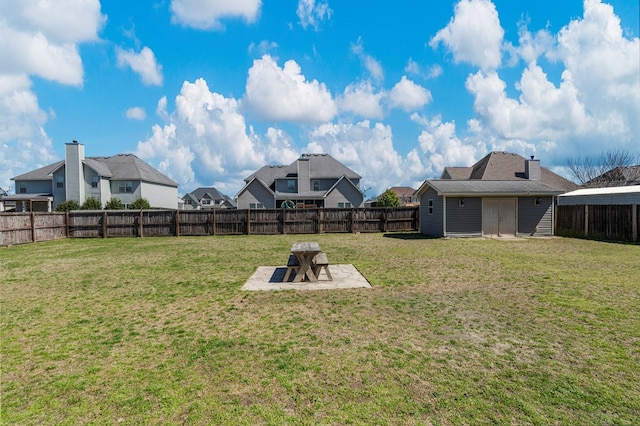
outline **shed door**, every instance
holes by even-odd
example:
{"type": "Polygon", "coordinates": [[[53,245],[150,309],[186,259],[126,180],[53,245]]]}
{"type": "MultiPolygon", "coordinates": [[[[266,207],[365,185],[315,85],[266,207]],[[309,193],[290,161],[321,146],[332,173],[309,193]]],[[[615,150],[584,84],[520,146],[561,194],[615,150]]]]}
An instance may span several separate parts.
{"type": "Polygon", "coordinates": [[[516,206],[517,202],[516,198],[483,198],[483,234],[499,236],[508,235],[516,235],[516,206]]]}

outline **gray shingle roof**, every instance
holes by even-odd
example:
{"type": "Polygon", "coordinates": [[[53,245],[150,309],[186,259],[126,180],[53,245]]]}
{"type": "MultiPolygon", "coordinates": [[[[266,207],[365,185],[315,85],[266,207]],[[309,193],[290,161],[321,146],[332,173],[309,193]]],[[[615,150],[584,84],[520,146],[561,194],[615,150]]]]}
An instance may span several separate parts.
{"type": "MultiPolygon", "coordinates": [[[[454,180],[460,180],[465,179],[485,181],[525,181],[529,180],[525,176],[525,165],[526,159],[518,154],[503,152],[491,152],[476,163],[470,167],[446,167],[442,177],[454,180]]],[[[541,182],[566,192],[577,188],[576,184],[551,171],[547,168],[541,167],[541,182]]]]}
{"type": "MultiPolygon", "coordinates": [[[[113,180],[132,180],[141,181],[163,185],[178,187],[177,183],[161,173],[151,166],[132,154],[119,154],[119,155],[108,157],[86,157],[84,163],[103,177],[113,180]]],[[[64,165],[64,159],[57,162],[18,176],[11,179],[15,181],[42,180],[51,180],[53,172],[64,165]]]]}
{"type": "MultiPolygon", "coordinates": [[[[309,159],[310,165],[310,179],[335,178],[345,176],[350,179],[360,180],[362,177],[338,161],[328,154],[301,154],[309,159]]],[[[298,159],[292,163],[286,166],[281,165],[265,166],[246,178],[244,182],[248,182],[255,177],[261,178],[269,187],[277,179],[285,179],[288,177],[297,176],[298,170],[298,159]]]]}
{"type": "Polygon", "coordinates": [[[439,195],[480,195],[484,194],[507,195],[556,195],[565,192],[540,181],[526,180],[489,181],[477,180],[459,180],[444,179],[440,180],[427,180],[425,183],[435,189],[439,195]]]}

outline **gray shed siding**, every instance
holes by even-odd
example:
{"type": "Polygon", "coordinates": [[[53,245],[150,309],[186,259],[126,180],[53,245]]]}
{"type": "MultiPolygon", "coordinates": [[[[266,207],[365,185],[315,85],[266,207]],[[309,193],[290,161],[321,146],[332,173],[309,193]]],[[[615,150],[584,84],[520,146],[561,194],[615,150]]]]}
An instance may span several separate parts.
{"type": "Polygon", "coordinates": [[[265,208],[269,209],[276,208],[273,194],[259,182],[254,180],[238,197],[237,204],[237,209],[249,209],[251,203],[262,203],[265,208]]]}
{"type": "Polygon", "coordinates": [[[444,208],[443,197],[438,195],[434,189],[429,187],[425,193],[421,195],[420,204],[420,232],[425,235],[436,237],[440,237],[444,236],[444,229],[443,212],[444,208]],[[432,200],[433,205],[432,206],[431,213],[429,209],[429,200],[432,200]]]}
{"type": "Polygon", "coordinates": [[[544,236],[553,235],[553,198],[548,196],[546,197],[518,197],[518,227],[517,232],[519,236],[544,236]],[[536,205],[536,198],[540,198],[540,204],[536,205]]]}
{"type": "Polygon", "coordinates": [[[446,236],[482,236],[482,197],[446,197],[446,236]],[[464,206],[460,205],[460,200],[464,200],[464,206]]]}

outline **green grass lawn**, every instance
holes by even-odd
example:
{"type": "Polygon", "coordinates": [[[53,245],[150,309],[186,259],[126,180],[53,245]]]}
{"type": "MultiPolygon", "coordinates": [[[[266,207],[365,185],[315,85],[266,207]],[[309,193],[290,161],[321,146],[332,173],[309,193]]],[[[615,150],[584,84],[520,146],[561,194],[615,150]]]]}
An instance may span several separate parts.
{"type": "Polygon", "coordinates": [[[561,238],[502,241],[475,239],[425,239],[413,234],[327,234],[315,235],[100,239],[72,239],[0,248],[1,328],[1,424],[383,424],[557,424],[636,425],[640,416],[640,246],[561,238]],[[371,289],[309,291],[243,292],[241,287],[259,265],[284,265],[292,242],[317,240],[333,263],[353,263],[372,284],[371,289]]]}

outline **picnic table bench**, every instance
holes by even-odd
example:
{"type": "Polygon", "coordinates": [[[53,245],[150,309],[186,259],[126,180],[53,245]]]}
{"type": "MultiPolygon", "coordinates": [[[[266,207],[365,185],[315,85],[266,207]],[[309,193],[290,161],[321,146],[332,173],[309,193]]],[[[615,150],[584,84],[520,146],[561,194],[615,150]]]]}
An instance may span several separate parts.
{"type": "Polygon", "coordinates": [[[310,282],[317,283],[320,272],[323,268],[328,278],[333,280],[328,267],[329,265],[327,254],[322,252],[317,242],[303,242],[292,244],[291,252],[287,264],[287,271],[284,278],[284,282],[288,282],[291,272],[296,272],[293,282],[300,282],[306,279],[310,282]]]}

